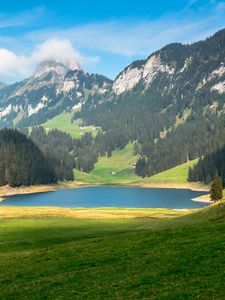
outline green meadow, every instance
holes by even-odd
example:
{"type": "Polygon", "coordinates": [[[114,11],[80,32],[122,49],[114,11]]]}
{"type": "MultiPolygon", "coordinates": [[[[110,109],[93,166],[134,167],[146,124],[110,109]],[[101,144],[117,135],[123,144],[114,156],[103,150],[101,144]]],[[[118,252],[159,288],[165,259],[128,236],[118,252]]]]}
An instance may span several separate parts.
{"type": "Polygon", "coordinates": [[[127,209],[113,210],[103,209],[83,210],[47,208],[32,208],[0,207],[0,282],[1,286],[0,299],[129,299],[224,299],[225,255],[225,204],[221,203],[199,210],[188,211],[127,209]]]}
{"type": "Polygon", "coordinates": [[[84,133],[91,132],[94,136],[97,132],[97,128],[93,126],[82,126],[82,122],[81,120],[77,120],[71,123],[71,119],[74,113],[74,112],[63,112],[52,119],[41,125],[48,130],[51,129],[57,129],[64,132],[68,133],[74,138],[80,138],[84,133]]]}

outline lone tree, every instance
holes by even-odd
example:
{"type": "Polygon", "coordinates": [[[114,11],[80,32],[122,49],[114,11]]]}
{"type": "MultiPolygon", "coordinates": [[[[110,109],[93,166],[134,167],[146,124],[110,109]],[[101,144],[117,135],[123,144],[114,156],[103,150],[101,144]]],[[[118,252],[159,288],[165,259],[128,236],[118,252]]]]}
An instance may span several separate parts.
{"type": "Polygon", "coordinates": [[[219,176],[215,176],[215,177],[211,185],[210,194],[211,201],[216,202],[222,199],[223,197],[223,190],[222,181],[220,177],[219,176]]]}

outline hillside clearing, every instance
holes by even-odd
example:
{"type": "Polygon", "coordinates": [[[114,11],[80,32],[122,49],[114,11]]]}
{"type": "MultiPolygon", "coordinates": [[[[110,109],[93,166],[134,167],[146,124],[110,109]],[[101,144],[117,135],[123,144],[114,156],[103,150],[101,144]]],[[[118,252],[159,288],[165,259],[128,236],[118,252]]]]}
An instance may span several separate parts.
{"type": "Polygon", "coordinates": [[[77,120],[71,123],[71,119],[74,113],[75,112],[63,112],[55,117],[46,122],[47,123],[42,124],[43,127],[49,130],[50,129],[57,129],[59,130],[70,134],[72,138],[79,138],[85,133],[90,132],[94,135],[96,135],[98,129],[96,127],[92,126],[82,126],[82,122],[81,120],[77,120]]]}

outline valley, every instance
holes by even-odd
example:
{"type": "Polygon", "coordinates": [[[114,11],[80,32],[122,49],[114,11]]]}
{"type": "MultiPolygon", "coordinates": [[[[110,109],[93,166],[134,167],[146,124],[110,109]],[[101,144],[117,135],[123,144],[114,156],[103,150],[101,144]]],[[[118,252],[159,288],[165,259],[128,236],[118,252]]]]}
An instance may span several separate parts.
{"type": "MultiPolygon", "coordinates": [[[[0,12],[3,20],[0,27],[0,166],[0,300],[137,299],[164,300],[187,299],[224,299],[225,177],[225,32],[224,25],[211,28],[207,22],[211,23],[221,16],[225,8],[224,3],[210,2],[199,8],[199,1],[188,1],[171,22],[171,11],[178,2],[170,3],[169,18],[165,21],[160,14],[153,24],[147,19],[154,18],[154,5],[135,3],[136,14],[144,7],[144,13],[141,17],[128,14],[132,1],[123,7],[124,2],[100,5],[95,1],[98,11],[87,2],[84,9],[80,9],[81,2],[63,1],[57,16],[57,10],[47,11],[49,0],[39,6],[27,9],[5,21],[11,13],[0,12]],[[215,9],[196,22],[197,18],[187,22],[186,16],[182,21],[181,30],[176,22],[182,15],[193,16],[197,11],[199,15],[209,5],[216,5],[215,9]],[[153,37],[154,30],[161,28],[159,19],[167,29],[153,37]],[[205,26],[204,30],[197,32],[198,26],[205,26]],[[193,32],[185,35],[189,27],[193,32]],[[14,40],[18,33],[18,46],[14,40]],[[69,14],[63,15],[69,9],[69,14]]],[[[160,4],[160,12],[166,6],[160,4]]],[[[55,0],[54,7],[60,4],[55,0]]]]}
{"type": "MultiPolygon", "coordinates": [[[[224,94],[223,85],[225,73],[224,63],[224,40],[225,30],[220,30],[207,39],[187,45],[176,43],[170,44],[151,54],[145,60],[135,61],[120,72],[114,81],[98,74],[90,74],[82,70],[78,64],[68,65],[52,60],[46,60],[38,65],[32,76],[25,80],[11,85],[3,86],[0,90],[0,107],[1,127],[15,127],[20,130],[33,140],[41,149],[45,155],[51,156],[52,164],[56,164],[55,170],[59,181],[74,179],[73,169],[77,169],[75,175],[79,181],[106,183],[127,183],[137,181],[142,178],[146,178],[146,182],[154,180],[153,176],[175,167],[214,153],[223,147],[225,130],[224,125],[224,94]],[[126,154],[132,143],[135,147],[135,155],[126,154]],[[45,137],[43,132],[34,129],[42,125],[47,132],[45,137]],[[66,149],[59,143],[60,138],[66,142],[66,149]],[[60,132],[70,134],[64,137],[60,132]],[[51,140],[51,145],[46,141],[51,140]]],[[[217,173],[223,177],[224,171],[214,169],[203,176],[200,171],[193,171],[198,173],[189,175],[189,180],[194,182],[201,181],[208,184],[217,173]]],[[[187,180],[181,177],[180,181],[187,180]]]]}

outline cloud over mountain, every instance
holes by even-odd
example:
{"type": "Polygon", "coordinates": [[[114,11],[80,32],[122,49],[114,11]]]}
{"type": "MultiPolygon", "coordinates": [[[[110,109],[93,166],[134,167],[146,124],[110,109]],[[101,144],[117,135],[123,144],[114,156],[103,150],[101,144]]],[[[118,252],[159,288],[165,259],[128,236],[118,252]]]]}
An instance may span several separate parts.
{"type": "Polygon", "coordinates": [[[78,69],[85,64],[91,64],[99,62],[99,57],[88,57],[84,56],[74,48],[69,40],[61,38],[51,38],[36,46],[33,52],[29,55],[17,55],[16,53],[5,48],[0,48],[0,77],[3,77],[10,81],[13,80],[24,78],[31,75],[34,70],[35,66],[41,62],[48,60],[53,60],[64,64],[69,67],[73,69],[78,69]]]}

